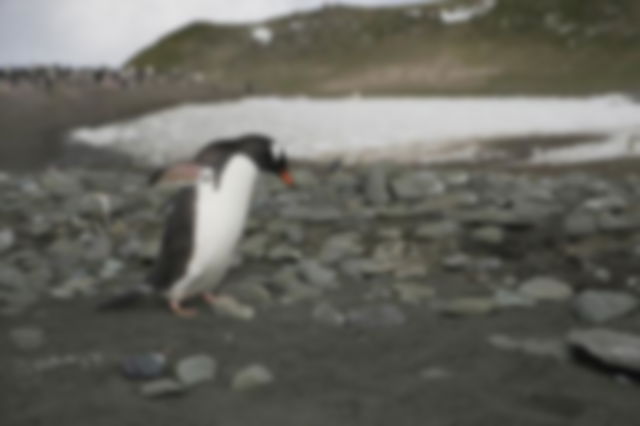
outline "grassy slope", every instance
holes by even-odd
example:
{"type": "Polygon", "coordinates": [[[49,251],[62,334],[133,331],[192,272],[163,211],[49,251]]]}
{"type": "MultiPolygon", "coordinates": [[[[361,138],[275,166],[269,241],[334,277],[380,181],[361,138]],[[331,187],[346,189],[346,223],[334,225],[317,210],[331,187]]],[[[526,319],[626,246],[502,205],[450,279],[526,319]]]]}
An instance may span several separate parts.
{"type": "MultiPolygon", "coordinates": [[[[326,94],[360,91],[371,93],[496,92],[549,92],[580,93],[607,90],[639,90],[640,85],[640,3],[636,0],[499,0],[498,7],[488,14],[469,23],[446,26],[438,18],[438,6],[420,6],[421,17],[409,15],[419,7],[384,9],[331,8],[309,14],[291,16],[266,23],[275,33],[275,40],[268,46],[260,46],[250,36],[251,26],[225,26],[197,23],[167,36],[132,59],[132,65],[152,65],[161,69],[179,68],[202,71],[213,81],[235,86],[250,86],[262,91],[291,92],[301,91],[326,94]]],[[[453,3],[470,3],[475,0],[457,1],[453,3]]]]}

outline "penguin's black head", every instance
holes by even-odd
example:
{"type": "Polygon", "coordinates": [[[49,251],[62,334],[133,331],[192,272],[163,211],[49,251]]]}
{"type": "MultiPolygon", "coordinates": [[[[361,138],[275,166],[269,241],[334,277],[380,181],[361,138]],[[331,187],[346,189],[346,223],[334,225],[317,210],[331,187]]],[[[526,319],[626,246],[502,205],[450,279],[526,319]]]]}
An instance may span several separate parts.
{"type": "Polygon", "coordinates": [[[291,185],[294,183],[293,179],[289,171],[287,158],[284,152],[278,148],[272,139],[266,136],[258,134],[249,134],[237,138],[215,141],[209,144],[198,153],[196,157],[196,161],[201,164],[206,164],[216,168],[224,167],[224,163],[232,156],[238,154],[244,154],[254,161],[256,165],[260,170],[278,175],[286,184],[291,185]]]}

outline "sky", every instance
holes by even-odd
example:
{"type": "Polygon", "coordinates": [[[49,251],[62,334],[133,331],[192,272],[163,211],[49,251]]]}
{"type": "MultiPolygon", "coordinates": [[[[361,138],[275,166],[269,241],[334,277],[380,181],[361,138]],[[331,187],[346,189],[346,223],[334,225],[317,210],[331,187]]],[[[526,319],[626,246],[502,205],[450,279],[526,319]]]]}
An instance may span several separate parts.
{"type": "Polygon", "coordinates": [[[227,23],[242,23],[255,22],[293,12],[311,10],[329,4],[349,4],[363,6],[395,5],[421,2],[417,0],[0,0],[0,67],[45,64],[60,64],[78,66],[119,66],[143,47],[152,43],[164,34],[196,20],[205,20],[227,23]]]}

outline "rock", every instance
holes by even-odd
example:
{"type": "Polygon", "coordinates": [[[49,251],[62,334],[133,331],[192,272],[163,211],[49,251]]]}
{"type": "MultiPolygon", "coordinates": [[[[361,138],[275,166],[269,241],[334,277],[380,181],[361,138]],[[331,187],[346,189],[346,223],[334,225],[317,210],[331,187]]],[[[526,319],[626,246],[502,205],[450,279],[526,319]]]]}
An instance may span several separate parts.
{"type": "Polygon", "coordinates": [[[431,240],[437,240],[451,238],[458,234],[461,228],[457,222],[451,221],[441,221],[443,222],[425,224],[420,226],[415,233],[416,237],[431,240]]]}
{"type": "Polygon", "coordinates": [[[535,300],[519,292],[514,291],[506,289],[498,289],[494,294],[494,301],[498,307],[503,308],[531,307],[535,306],[535,300]]]}
{"type": "Polygon", "coordinates": [[[448,256],[443,259],[442,263],[446,268],[454,270],[459,270],[468,267],[472,259],[467,255],[463,253],[457,253],[448,256]]]}
{"type": "Polygon", "coordinates": [[[563,301],[569,299],[573,294],[573,290],[570,285],[553,277],[540,276],[540,277],[531,278],[522,284],[519,289],[519,292],[528,297],[535,300],[546,301],[563,301]]]}
{"type": "Polygon", "coordinates": [[[574,350],[577,356],[585,356],[589,359],[597,360],[600,363],[616,369],[621,369],[636,373],[640,373],[640,337],[635,335],[602,328],[582,330],[571,331],[568,336],[568,342],[574,350]]]}
{"type": "Polygon", "coordinates": [[[578,295],[574,301],[574,308],[578,316],[583,320],[595,323],[602,323],[625,315],[636,309],[638,305],[637,299],[628,293],[602,290],[587,290],[578,295]]]}
{"type": "Polygon", "coordinates": [[[186,387],[174,379],[159,379],[143,384],[140,388],[140,392],[144,397],[153,398],[175,396],[182,394],[186,391],[186,387]]]}
{"type": "Polygon", "coordinates": [[[504,350],[521,352],[529,355],[550,357],[560,360],[565,359],[567,354],[566,346],[563,341],[556,339],[528,338],[519,339],[500,334],[494,334],[489,337],[489,341],[491,345],[499,349],[504,350]]]}
{"type": "Polygon", "coordinates": [[[327,302],[321,302],[315,306],[312,312],[312,317],[317,321],[322,324],[339,327],[345,324],[346,320],[345,315],[341,312],[334,306],[327,302]]]}
{"type": "Polygon", "coordinates": [[[267,253],[267,258],[273,261],[277,261],[298,260],[302,258],[302,254],[300,250],[290,246],[282,244],[280,244],[270,249],[267,253]]]}
{"type": "Polygon", "coordinates": [[[99,273],[100,278],[104,280],[109,280],[115,278],[124,268],[124,263],[117,259],[111,258],[105,261],[102,266],[99,273]]]}
{"type": "Polygon", "coordinates": [[[254,364],[244,368],[234,375],[231,385],[231,388],[236,391],[246,391],[265,386],[273,382],[274,380],[274,374],[266,367],[259,364],[254,364]]]}
{"type": "Polygon", "coordinates": [[[392,304],[383,304],[354,308],[346,313],[347,323],[358,327],[367,328],[377,328],[401,325],[406,322],[406,317],[402,310],[392,304]]]}
{"type": "Polygon", "coordinates": [[[407,172],[392,180],[391,186],[396,197],[401,200],[415,200],[444,193],[446,188],[443,182],[439,180],[435,174],[427,171],[419,171],[417,172],[407,172]]]}
{"type": "Polygon", "coordinates": [[[570,236],[583,236],[595,233],[598,229],[598,224],[595,215],[588,212],[578,211],[567,216],[564,222],[564,229],[566,234],[570,236]]]}
{"type": "Polygon", "coordinates": [[[356,279],[361,279],[365,276],[372,276],[382,274],[390,271],[391,269],[390,265],[381,263],[368,258],[363,258],[361,259],[348,259],[340,264],[340,269],[344,274],[356,279]]]}
{"type": "Polygon", "coordinates": [[[28,326],[12,329],[10,332],[10,337],[14,344],[21,350],[30,351],[40,348],[45,343],[44,331],[38,327],[28,326]]]}
{"type": "Polygon", "coordinates": [[[93,294],[95,291],[96,281],[95,279],[85,275],[72,277],[59,286],[51,290],[50,291],[50,295],[56,299],[67,300],[79,295],[84,296],[93,294]]]}
{"type": "Polygon", "coordinates": [[[364,189],[365,196],[368,202],[374,205],[384,205],[389,203],[391,198],[388,187],[388,178],[385,168],[378,166],[372,166],[366,177],[364,189]]]}
{"type": "Polygon", "coordinates": [[[343,261],[348,258],[352,258],[360,255],[364,253],[364,250],[360,242],[360,236],[356,233],[345,233],[332,236],[325,241],[320,252],[319,258],[325,263],[333,263],[337,261],[343,261]]]}
{"type": "Polygon", "coordinates": [[[12,248],[15,243],[15,235],[12,229],[5,228],[0,231],[0,253],[6,252],[12,248]]]}
{"type": "Polygon", "coordinates": [[[59,196],[64,196],[68,197],[80,195],[83,191],[83,189],[78,178],[69,173],[64,173],[61,171],[52,169],[41,175],[41,183],[43,187],[53,194],[59,196]]]}
{"type": "Polygon", "coordinates": [[[248,238],[243,241],[241,249],[242,253],[252,258],[263,258],[267,250],[268,237],[264,234],[255,234],[248,238]]]}
{"type": "Polygon", "coordinates": [[[339,285],[337,279],[337,274],[332,270],[323,266],[318,262],[314,260],[304,260],[299,265],[299,269],[304,280],[313,285],[323,288],[337,288],[339,285]]]}
{"type": "Polygon", "coordinates": [[[5,315],[16,315],[22,312],[37,301],[39,297],[39,293],[27,277],[21,270],[10,265],[0,265],[0,300],[3,306],[0,312],[5,315]]]}
{"type": "Polygon", "coordinates": [[[435,297],[435,291],[432,287],[422,284],[404,282],[399,283],[395,283],[393,287],[402,302],[413,304],[417,304],[435,297]]]}
{"type": "Polygon", "coordinates": [[[255,310],[252,306],[241,303],[231,296],[222,295],[216,297],[215,302],[212,307],[217,314],[228,317],[245,321],[249,321],[255,318],[255,310]]]}
{"type": "Polygon", "coordinates": [[[462,298],[454,299],[436,304],[436,309],[446,315],[457,316],[471,316],[486,315],[495,311],[496,305],[493,299],[488,297],[466,297],[462,298]]]}
{"type": "Polygon", "coordinates": [[[487,226],[479,228],[473,231],[471,235],[472,239],[481,243],[492,245],[496,245],[502,243],[505,237],[504,231],[500,228],[493,226],[487,226]]]}
{"type": "Polygon", "coordinates": [[[121,366],[122,371],[125,376],[130,379],[154,379],[163,375],[167,367],[167,359],[165,355],[161,353],[147,353],[143,354],[135,355],[126,358],[122,361],[121,366]]]}
{"type": "Polygon", "coordinates": [[[215,359],[208,355],[204,354],[200,354],[185,358],[179,361],[176,366],[176,375],[180,383],[186,386],[193,386],[204,382],[213,380],[217,369],[217,364],[215,359]]]}
{"type": "Polygon", "coordinates": [[[394,269],[394,276],[399,279],[416,279],[426,277],[429,271],[428,267],[421,258],[420,260],[411,260],[395,265],[390,265],[390,269],[394,269]]]}
{"type": "Polygon", "coordinates": [[[623,198],[619,196],[613,195],[604,196],[595,198],[591,198],[584,202],[583,207],[586,209],[599,212],[603,211],[618,210],[624,209],[629,203],[623,198]]]}

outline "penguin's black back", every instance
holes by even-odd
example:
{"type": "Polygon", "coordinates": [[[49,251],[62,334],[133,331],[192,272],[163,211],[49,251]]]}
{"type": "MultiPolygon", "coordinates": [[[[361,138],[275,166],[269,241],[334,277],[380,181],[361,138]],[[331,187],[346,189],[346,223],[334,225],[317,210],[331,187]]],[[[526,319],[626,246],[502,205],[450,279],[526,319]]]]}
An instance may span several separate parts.
{"type": "Polygon", "coordinates": [[[196,192],[194,187],[188,187],[181,190],[174,196],[165,225],[160,252],[147,282],[158,291],[164,291],[168,289],[186,273],[190,258],[193,252],[194,238],[196,192]]]}

